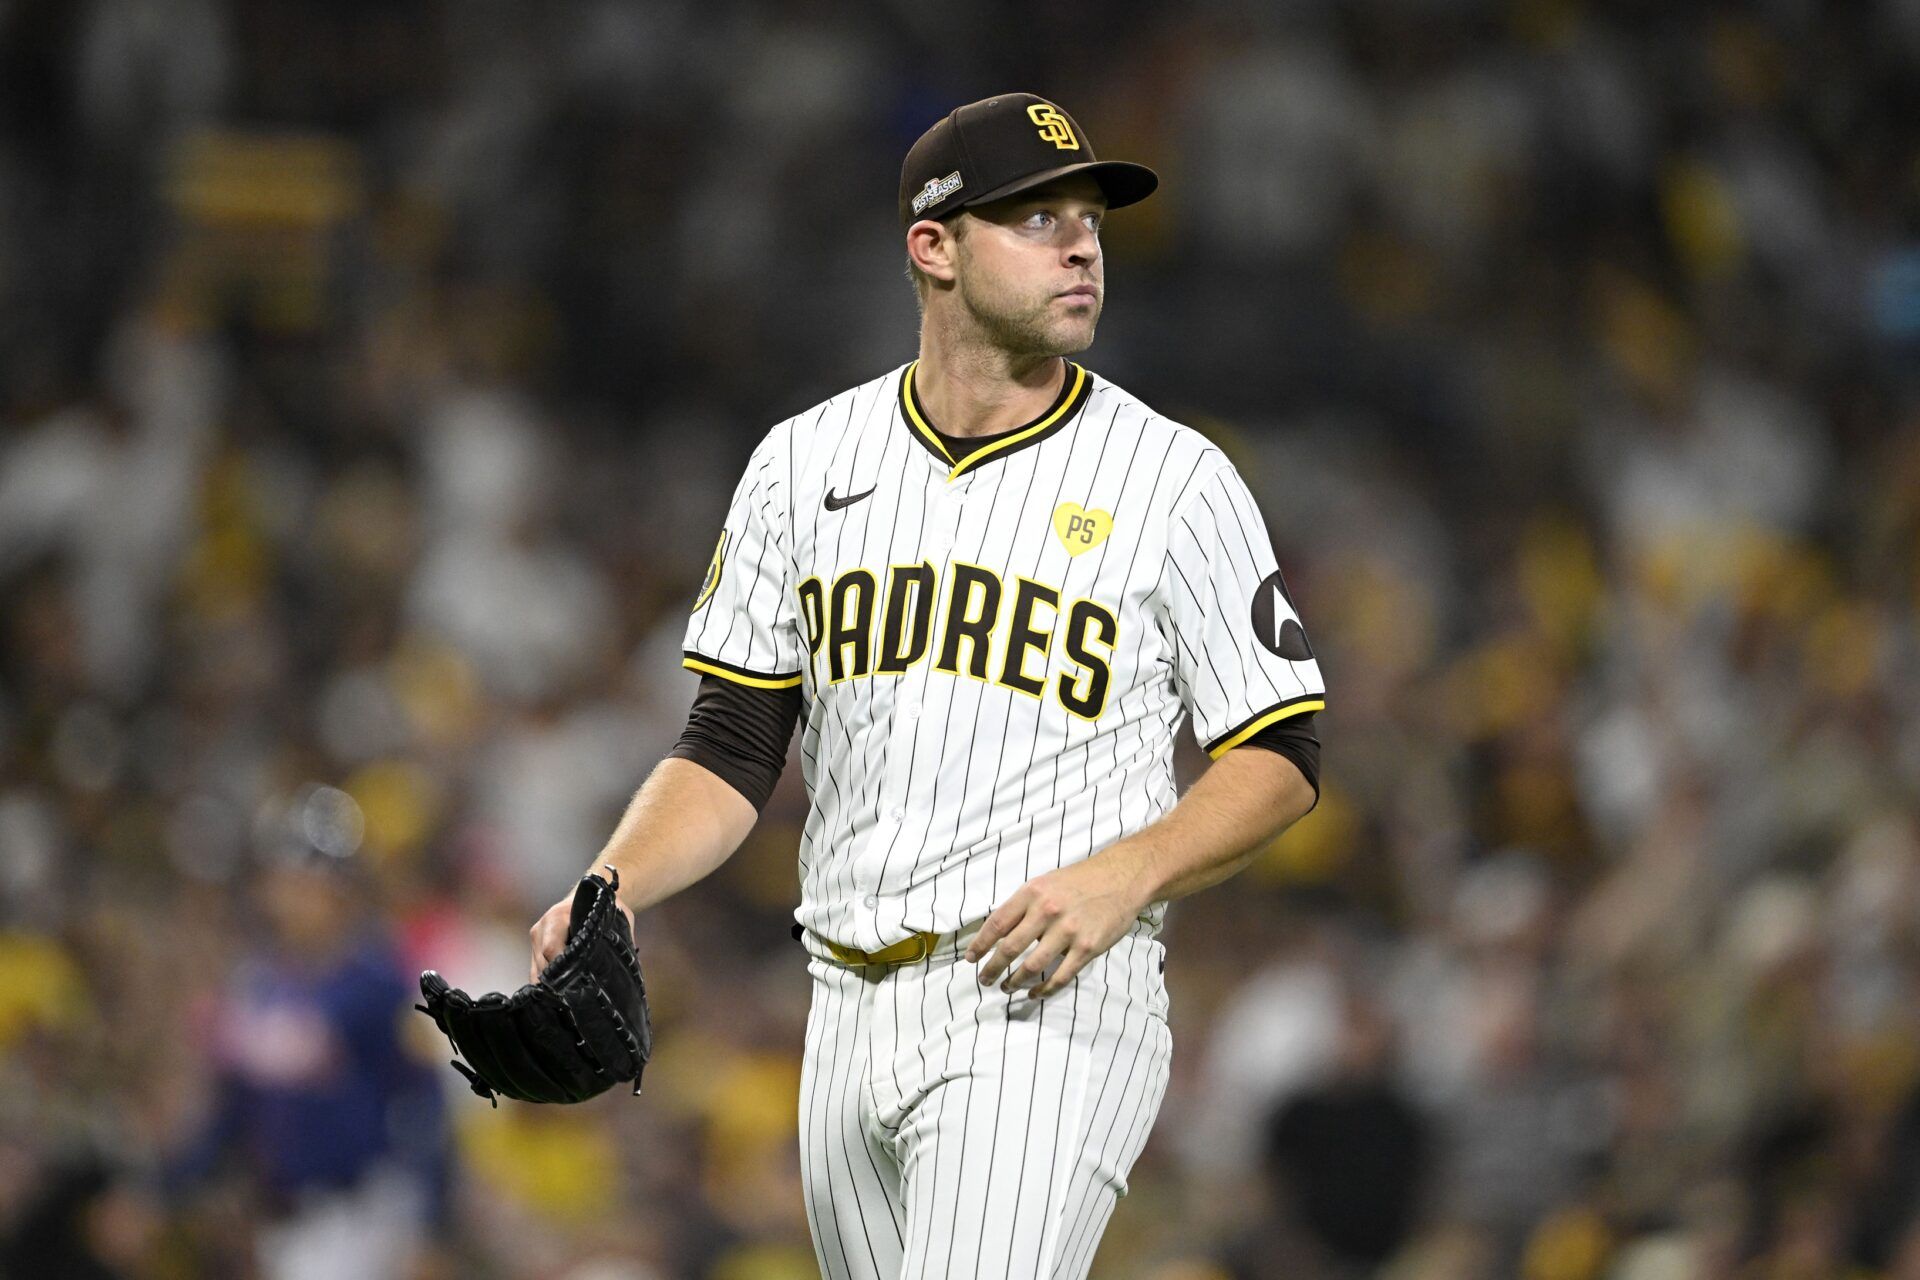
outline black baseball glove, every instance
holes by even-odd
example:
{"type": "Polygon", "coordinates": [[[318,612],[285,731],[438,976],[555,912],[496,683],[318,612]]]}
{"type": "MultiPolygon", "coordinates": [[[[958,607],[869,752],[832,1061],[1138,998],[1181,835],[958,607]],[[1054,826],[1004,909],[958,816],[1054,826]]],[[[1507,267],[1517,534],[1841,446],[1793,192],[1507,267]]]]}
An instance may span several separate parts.
{"type": "Polygon", "coordinates": [[[510,996],[495,992],[475,999],[448,984],[435,970],[422,972],[420,983],[426,1003],[415,1007],[432,1018],[466,1062],[453,1060],[475,1093],[497,1104],[497,1094],[527,1102],[576,1103],[595,1097],[617,1082],[632,1081],[637,1096],[642,1072],[651,1054],[651,1031],[644,984],[628,921],[616,902],[618,871],[609,866],[609,881],[590,873],[581,879],[573,899],[567,943],[539,977],[510,996]]]}

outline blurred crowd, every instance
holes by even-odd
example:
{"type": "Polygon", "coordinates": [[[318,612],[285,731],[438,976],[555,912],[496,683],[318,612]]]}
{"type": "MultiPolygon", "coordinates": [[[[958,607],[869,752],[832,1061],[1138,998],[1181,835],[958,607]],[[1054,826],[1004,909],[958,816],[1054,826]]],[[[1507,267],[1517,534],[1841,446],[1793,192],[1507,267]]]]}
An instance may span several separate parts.
{"type": "Polygon", "coordinates": [[[1163,190],[1106,227],[1110,302],[1088,365],[1227,448],[1258,495],[1329,684],[1321,803],[1233,884],[1174,904],[1166,924],[1176,1075],[1094,1269],[1096,1280],[1914,1280],[1920,1263],[1920,3],[1355,0],[820,5],[729,0],[0,0],[0,1276],[795,1280],[816,1274],[800,1205],[794,1120],[808,979],[788,932],[803,795],[791,769],[748,845],[712,879],[640,920],[658,1042],[645,1093],[572,1109],[492,1108],[468,1093],[410,996],[421,967],[478,992],[525,980],[528,924],[567,890],[681,725],[694,682],[677,664],[685,614],[746,451],[773,422],[912,357],[917,337],[893,202],[905,147],[951,106],[1008,88],[1058,99],[1106,154],[1156,165],[1163,190]]]}

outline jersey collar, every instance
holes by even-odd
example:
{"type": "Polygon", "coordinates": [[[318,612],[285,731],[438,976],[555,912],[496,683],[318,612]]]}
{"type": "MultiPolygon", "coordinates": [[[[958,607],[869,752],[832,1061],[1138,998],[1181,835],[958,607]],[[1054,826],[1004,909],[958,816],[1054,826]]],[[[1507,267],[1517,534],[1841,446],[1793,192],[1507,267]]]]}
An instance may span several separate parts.
{"type": "Polygon", "coordinates": [[[1092,378],[1083,367],[1068,359],[1061,392],[1052,405],[1038,417],[975,451],[957,463],[945,443],[931,426],[915,392],[913,377],[918,361],[906,365],[900,378],[899,403],[901,416],[911,435],[949,467],[948,479],[952,480],[986,462],[996,460],[1016,451],[1039,443],[1067,426],[1089,397],[1092,378]]]}

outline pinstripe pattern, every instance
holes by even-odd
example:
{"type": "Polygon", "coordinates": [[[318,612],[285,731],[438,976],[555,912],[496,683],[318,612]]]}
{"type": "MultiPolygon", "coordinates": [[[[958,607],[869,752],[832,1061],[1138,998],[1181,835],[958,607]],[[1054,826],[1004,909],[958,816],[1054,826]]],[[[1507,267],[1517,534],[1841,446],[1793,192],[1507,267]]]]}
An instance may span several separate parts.
{"type": "MultiPolygon", "coordinates": [[[[1099,375],[1053,435],[959,472],[914,436],[899,401],[902,368],[779,424],[755,451],[727,515],[728,553],[717,588],[689,623],[689,661],[779,679],[799,674],[809,707],[801,733],[802,767],[812,804],[801,838],[801,924],[848,945],[874,950],[919,929],[945,933],[982,918],[1022,882],[1150,823],[1175,803],[1171,742],[1180,717],[1191,712],[1200,741],[1211,743],[1323,686],[1316,661],[1290,662],[1257,643],[1250,623],[1252,592],[1277,567],[1256,504],[1223,454],[1195,432],[1162,417],[1099,375]],[[1119,621],[1109,697],[1097,720],[1068,715],[1058,701],[935,670],[930,656],[899,673],[831,681],[824,651],[810,659],[796,589],[812,577],[828,588],[844,570],[866,567],[883,588],[889,565],[927,563],[937,571],[936,622],[957,561],[990,568],[1008,588],[1018,574],[1057,587],[1061,606],[1083,597],[1113,611],[1119,621]],[[1071,556],[1053,527],[1053,512],[1065,502],[1112,513],[1112,530],[1096,548],[1071,556]],[[829,512],[823,497],[871,491],[860,503],[829,512]]],[[[1071,668],[1054,641],[1041,664],[1049,680],[1071,668]]],[[[996,635],[987,666],[997,672],[1006,640],[996,635]]],[[[1160,924],[1165,906],[1153,904],[1147,918],[1160,924]]]]}
{"type": "Polygon", "coordinates": [[[1089,1271],[1097,1242],[1143,1147],[1168,1083],[1171,1053],[1160,945],[1144,920],[1058,996],[1039,1003],[981,987],[960,955],[971,932],[955,936],[927,961],[891,970],[847,968],[816,952],[808,962],[814,990],[802,1083],[803,1183],[819,1266],[825,1280],[999,1280],[1077,1280],[1089,1271]]]}
{"type": "Polygon", "coordinates": [[[781,423],[756,448],[729,507],[720,562],[689,623],[685,648],[695,668],[772,688],[798,680],[804,696],[800,754],[810,805],[799,845],[800,906],[813,976],[800,1118],[807,1210],[823,1275],[838,1280],[1083,1277],[1165,1092],[1171,1055],[1158,934],[1166,904],[1151,903],[1128,936],[1045,1002],[983,989],[957,953],[989,912],[1034,875],[1089,856],[1162,815],[1175,804],[1174,728],[1188,714],[1201,741],[1222,751],[1266,721],[1322,704],[1318,663],[1285,659],[1254,627],[1256,594],[1274,627],[1297,616],[1266,581],[1278,570],[1257,504],[1220,449],[1095,374],[1070,378],[1043,424],[989,457],[954,461],[912,421],[902,367],[781,423]],[[894,566],[933,573],[933,635],[926,655],[897,671],[876,669],[894,566]],[[972,674],[973,642],[956,646],[951,671],[935,664],[960,565],[998,581],[999,609],[985,645],[985,680],[972,674]],[[1069,647],[1067,617],[1076,600],[1111,617],[1108,687],[1098,708],[1065,692],[1094,686],[1085,651],[1069,647]],[[922,963],[891,971],[849,969],[830,959],[819,937],[871,951],[923,930],[944,935],[942,951],[922,963]],[[1054,517],[1079,512],[1110,516],[1097,543],[1070,544],[1054,517]],[[1035,645],[1013,651],[1012,599],[1027,579],[1035,645]],[[837,628],[869,594],[870,623],[837,628]],[[823,602],[810,619],[802,594],[823,602]]]}

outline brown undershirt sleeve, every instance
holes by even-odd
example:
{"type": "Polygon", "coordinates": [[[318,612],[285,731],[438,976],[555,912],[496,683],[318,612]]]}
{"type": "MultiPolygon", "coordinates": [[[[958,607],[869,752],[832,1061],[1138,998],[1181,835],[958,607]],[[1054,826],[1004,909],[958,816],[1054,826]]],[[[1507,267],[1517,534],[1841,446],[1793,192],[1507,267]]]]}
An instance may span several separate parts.
{"type": "Polygon", "coordinates": [[[789,743],[799,719],[802,695],[800,686],[776,689],[754,688],[711,675],[703,675],[685,726],[669,757],[689,760],[710,770],[740,792],[757,810],[763,809],[785,765],[789,743]]]}
{"type": "Polygon", "coordinates": [[[1316,807],[1319,796],[1319,742],[1312,723],[1317,712],[1309,712],[1271,725],[1245,740],[1240,746],[1257,746],[1284,756],[1295,763],[1314,790],[1316,807]]]}

